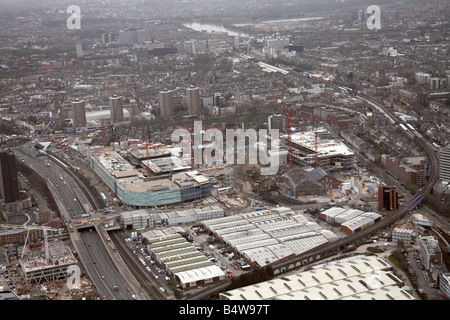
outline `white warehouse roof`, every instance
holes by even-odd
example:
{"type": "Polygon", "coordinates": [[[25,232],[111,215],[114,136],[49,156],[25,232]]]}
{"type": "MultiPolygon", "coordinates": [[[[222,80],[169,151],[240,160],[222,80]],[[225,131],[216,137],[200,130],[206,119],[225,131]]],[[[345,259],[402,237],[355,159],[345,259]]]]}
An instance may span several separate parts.
{"type": "Polygon", "coordinates": [[[211,279],[217,277],[223,277],[224,275],[223,271],[217,266],[215,265],[211,265],[211,266],[195,269],[185,271],[176,273],[175,274],[179,279],[181,283],[192,283],[203,280],[207,279],[211,279]]]}
{"type": "Polygon", "coordinates": [[[414,300],[413,297],[399,287],[403,282],[390,272],[390,265],[378,257],[372,256],[360,256],[347,260],[338,261],[331,264],[324,264],[321,268],[305,271],[249,286],[220,293],[220,299],[225,300],[343,300],[357,299],[362,300],[414,300]]]}

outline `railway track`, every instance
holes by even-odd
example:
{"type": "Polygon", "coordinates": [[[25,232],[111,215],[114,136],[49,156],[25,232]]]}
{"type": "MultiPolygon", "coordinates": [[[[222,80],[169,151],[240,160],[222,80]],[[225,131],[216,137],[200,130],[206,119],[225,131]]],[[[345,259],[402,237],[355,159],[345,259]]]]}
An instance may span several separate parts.
{"type": "MultiPolygon", "coordinates": [[[[283,270],[294,263],[308,261],[312,258],[323,255],[327,252],[331,252],[339,249],[360,239],[367,237],[401,219],[404,215],[412,210],[423,201],[424,197],[429,194],[432,189],[439,179],[438,172],[439,163],[437,155],[431,146],[421,137],[417,135],[411,138],[423,148],[428,157],[431,164],[432,172],[425,186],[415,195],[401,208],[395,212],[389,215],[384,219],[379,222],[345,238],[331,244],[322,247],[309,253],[296,256],[279,263],[274,264],[271,266],[275,269],[283,270]]],[[[396,119],[399,124],[400,122],[396,116],[380,104],[366,97],[365,99],[369,99],[373,103],[377,104],[391,119],[396,119]]]]}
{"type": "MultiPolygon", "coordinates": [[[[333,243],[324,246],[310,252],[293,257],[271,265],[274,270],[277,270],[281,273],[291,270],[290,267],[299,263],[303,264],[305,262],[308,264],[316,261],[316,258],[322,259],[330,256],[330,252],[334,252],[361,239],[365,238],[384,228],[389,226],[403,217],[409,212],[419,205],[430,192],[439,179],[439,161],[435,151],[420,135],[408,136],[412,139],[421,147],[427,155],[431,165],[432,172],[427,182],[418,193],[411,198],[405,205],[395,212],[390,214],[385,218],[379,222],[333,243]]],[[[226,288],[226,283],[222,285],[205,291],[196,297],[204,298],[217,293],[226,288]]],[[[386,108],[377,102],[365,96],[364,99],[368,99],[386,113],[386,116],[392,120],[396,120],[398,124],[402,122],[386,108]]]]}
{"type": "Polygon", "coordinates": [[[153,281],[148,272],[144,269],[142,265],[138,264],[135,258],[123,241],[116,232],[110,232],[110,236],[111,240],[114,244],[116,249],[123,259],[124,262],[131,272],[136,278],[139,283],[149,296],[155,300],[167,300],[167,296],[159,290],[158,284],[153,281]]]}

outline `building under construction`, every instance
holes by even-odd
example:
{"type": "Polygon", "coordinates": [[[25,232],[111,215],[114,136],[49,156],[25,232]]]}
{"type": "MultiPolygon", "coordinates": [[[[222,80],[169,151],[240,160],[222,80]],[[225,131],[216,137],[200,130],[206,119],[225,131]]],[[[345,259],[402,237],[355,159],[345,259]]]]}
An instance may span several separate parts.
{"type": "MultiPolygon", "coordinates": [[[[326,170],[332,171],[353,170],[356,166],[356,160],[355,153],[339,140],[334,138],[324,129],[317,129],[319,130],[293,133],[291,136],[292,152],[292,160],[302,166],[311,167],[320,167],[326,170]]],[[[287,142],[288,136],[283,134],[282,138],[287,142]]]]}
{"type": "Polygon", "coordinates": [[[25,253],[19,260],[25,281],[27,286],[33,283],[38,285],[44,283],[59,281],[66,279],[71,275],[67,271],[68,267],[77,264],[77,260],[68,246],[54,245],[48,248],[48,261],[45,254],[41,248],[32,248],[32,250],[26,249],[25,253]]]}

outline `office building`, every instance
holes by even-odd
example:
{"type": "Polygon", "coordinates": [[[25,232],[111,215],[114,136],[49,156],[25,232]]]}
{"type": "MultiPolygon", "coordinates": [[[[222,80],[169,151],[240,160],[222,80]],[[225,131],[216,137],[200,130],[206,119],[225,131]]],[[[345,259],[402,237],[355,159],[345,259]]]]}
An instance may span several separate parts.
{"type": "Polygon", "coordinates": [[[148,34],[147,30],[143,28],[138,28],[140,29],[136,29],[136,42],[140,44],[146,41],[148,41],[148,34]]]}
{"type": "MultiPolygon", "coordinates": [[[[353,170],[356,165],[356,158],[355,153],[339,140],[333,138],[326,129],[321,128],[315,131],[296,132],[291,134],[292,150],[292,157],[294,162],[307,167],[316,167],[316,149],[317,151],[317,165],[331,172],[345,170],[353,170]]],[[[281,137],[281,141],[287,146],[288,144],[288,135],[284,133],[281,137]]]]}
{"type": "Polygon", "coordinates": [[[198,87],[190,86],[190,87],[186,89],[187,97],[188,114],[191,115],[199,115],[201,112],[200,98],[199,89],[198,87]]]}
{"type": "Polygon", "coordinates": [[[444,181],[450,182],[450,146],[448,146],[440,148],[439,153],[439,178],[444,181]]]}
{"type": "Polygon", "coordinates": [[[442,262],[442,254],[441,250],[439,246],[439,242],[432,236],[422,236],[419,240],[419,250],[420,256],[424,265],[427,270],[433,271],[433,265],[442,262]]]}
{"type": "Polygon", "coordinates": [[[393,187],[389,187],[379,186],[378,191],[378,209],[381,209],[387,211],[396,211],[398,208],[398,195],[397,190],[393,187]]]}
{"type": "Polygon", "coordinates": [[[76,127],[80,127],[85,126],[86,122],[86,116],[85,103],[83,100],[77,99],[74,101],[72,101],[72,103],[73,125],[76,127]]]}
{"type": "Polygon", "coordinates": [[[429,90],[439,90],[441,87],[440,82],[441,84],[441,79],[437,77],[433,77],[429,79],[429,90]]]}
{"type": "Polygon", "coordinates": [[[122,44],[129,44],[136,43],[136,36],[134,32],[131,30],[129,29],[119,30],[119,43],[122,44]]]}
{"type": "Polygon", "coordinates": [[[431,75],[427,73],[426,73],[419,72],[415,73],[415,78],[416,84],[428,84],[430,79],[431,75]]]}
{"type": "Polygon", "coordinates": [[[189,55],[195,55],[196,51],[195,50],[195,40],[190,40],[192,41],[185,41],[183,45],[184,50],[184,54],[185,53],[189,55]]]}
{"type": "Polygon", "coordinates": [[[426,181],[427,165],[426,157],[422,156],[414,157],[399,158],[386,155],[381,155],[381,162],[386,167],[386,171],[406,185],[411,185],[417,187],[423,187],[426,181]]]}
{"type": "Polygon", "coordinates": [[[171,90],[163,90],[165,91],[160,91],[160,114],[162,118],[170,117],[174,115],[173,91],[171,90]]]}
{"type": "Polygon", "coordinates": [[[439,288],[442,293],[448,298],[446,299],[450,299],[450,273],[444,273],[440,275],[439,280],[439,288]]]}
{"type": "Polygon", "coordinates": [[[82,43],[77,43],[76,46],[76,50],[77,58],[82,58],[84,55],[83,51],[83,47],[82,43]]]}
{"type": "Polygon", "coordinates": [[[25,280],[27,287],[34,285],[39,285],[42,283],[61,281],[67,279],[71,274],[68,270],[69,267],[77,265],[77,260],[69,247],[64,246],[52,245],[49,249],[49,261],[45,261],[44,257],[40,253],[39,255],[35,253],[34,256],[22,259],[19,259],[21,270],[25,280]]]}
{"type": "Polygon", "coordinates": [[[402,243],[407,244],[408,244],[414,241],[415,235],[415,234],[414,230],[408,229],[399,228],[395,228],[392,232],[392,241],[397,243],[401,241],[402,243]]]}
{"type": "Polygon", "coordinates": [[[103,34],[102,35],[102,43],[105,45],[114,41],[115,40],[114,38],[114,34],[112,33],[105,33],[103,34]]]}
{"type": "Polygon", "coordinates": [[[0,151],[0,190],[2,198],[5,203],[8,203],[20,200],[18,179],[18,175],[17,171],[15,154],[11,151],[2,150],[4,151],[0,151]]]}
{"type": "Polygon", "coordinates": [[[109,104],[110,108],[111,120],[113,122],[120,122],[124,120],[124,112],[123,105],[122,96],[112,95],[114,96],[109,97],[109,104]]]}
{"type": "Polygon", "coordinates": [[[285,116],[281,115],[270,115],[268,118],[268,124],[269,130],[276,129],[278,129],[280,133],[286,133],[287,131],[287,120],[285,116]]]}

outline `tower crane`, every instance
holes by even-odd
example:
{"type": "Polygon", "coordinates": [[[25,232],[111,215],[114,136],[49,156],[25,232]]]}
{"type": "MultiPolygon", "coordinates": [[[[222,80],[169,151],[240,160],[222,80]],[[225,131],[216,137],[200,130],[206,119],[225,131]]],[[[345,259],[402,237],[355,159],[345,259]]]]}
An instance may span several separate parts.
{"type": "Polygon", "coordinates": [[[29,225],[16,225],[4,224],[0,224],[0,228],[13,230],[22,229],[27,230],[27,234],[22,252],[21,258],[24,259],[23,258],[25,251],[30,230],[39,230],[43,231],[44,237],[45,258],[45,262],[48,263],[49,261],[48,235],[48,232],[58,232],[60,235],[63,230],[64,229],[59,228],[55,228],[43,226],[29,225]]]}
{"type": "MultiPolygon", "coordinates": [[[[327,117],[326,119],[318,118],[302,117],[296,118],[292,118],[291,109],[291,104],[287,104],[287,109],[288,117],[287,115],[288,139],[288,155],[289,167],[291,168],[293,167],[292,146],[291,133],[292,135],[292,121],[298,120],[302,121],[302,133],[304,133],[304,129],[303,122],[304,120],[323,121],[334,121],[343,120],[346,118],[338,117],[327,117]]],[[[318,140],[317,127],[315,133],[315,167],[318,167],[318,140]]],[[[274,98],[277,106],[283,116],[286,116],[281,105],[272,90],[270,91],[274,98]]]]}
{"type": "MultiPolygon", "coordinates": [[[[188,128],[177,127],[180,129],[188,129],[190,134],[191,139],[190,144],[190,151],[191,169],[194,170],[194,129],[204,130],[213,129],[221,130],[225,130],[228,128],[212,127],[196,127],[194,128],[191,123],[188,128]]],[[[225,152],[223,158],[224,159],[225,157],[225,152]]]]}
{"type": "Polygon", "coordinates": [[[284,117],[285,115],[285,114],[280,103],[279,103],[277,98],[275,94],[271,89],[270,92],[274,98],[276,104],[280,112],[284,117]]]}

